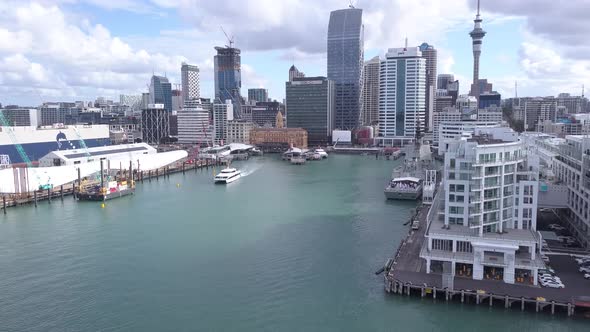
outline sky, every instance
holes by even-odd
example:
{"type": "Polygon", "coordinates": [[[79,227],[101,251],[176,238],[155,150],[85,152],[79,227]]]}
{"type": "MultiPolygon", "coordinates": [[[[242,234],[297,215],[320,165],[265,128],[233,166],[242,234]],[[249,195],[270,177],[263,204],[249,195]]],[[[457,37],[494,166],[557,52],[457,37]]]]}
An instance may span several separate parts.
{"type": "MultiPolygon", "coordinates": [[[[183,61],[200,66],[201,96],[213,97],[213,65],[214,47],[228,44],[221,26],[235,39],[235,45],[242,50],[242,95],[247,96],[247,88],[268,88],[271,99],[284,99],[288,68],[293,64],[309,76],[326,75],[326,38],[330,11],[348,7],[349,1],[338,0],[40,0],[0,0],[0,103],[36,106],[45,101],[94,100],[100,96],[118,101],[119,95],[146,92],[152,74],[167,75],[173,84],[180,83],[180,66],[183,61]]],[[[517,81],[519,96],[547,96],[565,92],[580,96],[583,83],[590,90],[590,0],[563,1],[547,0],[482,0],[481,8],[485,35],[480,67],[480,77],[488,79],[505,98],[514,96],[517,81]]],[[[466,94],[472,77],[473,62],[469,32],[473,27],[477,0],[356,0],[353,5],[363,9],[365,60],[384,55],[388,48],[402,47],[407,36],[409,45],[432,44],[438,51],[438,73],[452,73],[460,80],[461,92],[466,94]]]]}

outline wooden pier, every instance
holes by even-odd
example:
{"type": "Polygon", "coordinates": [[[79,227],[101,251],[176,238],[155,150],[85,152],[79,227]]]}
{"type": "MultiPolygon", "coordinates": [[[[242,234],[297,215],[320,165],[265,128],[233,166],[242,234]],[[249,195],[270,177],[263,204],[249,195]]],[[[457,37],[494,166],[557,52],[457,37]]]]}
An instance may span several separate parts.
{"type": "MultiPolygon", "coordinates": [[[[83,181],[76,181],[45,190],[39,190],[32,192],[20,194],[10,194],[2,195],[2,210],[5,215],[7,212],[7,208],[31,204],[37,205],[42,201],[47,201],[50,205],[52,200],[63,200],[64,196],[75,195],[80,192],[80,187],[93,185],[99,182],[83,181]]],[[[191,163],[185,161],[166,166],[159,169],[146,171],[142,170],[133,170],[133,178],[136,184],[141,183],[145,180],[159,179],[161,177],[169,177],[170,174],[177,173],[185,173],[189,171],[207,170],[208,168],[223,165],[219,162],[216,162],[212,160],[196,160],[191,163]]]]}
{"type": "MultiPolygon", "coordinates": [[[[424,241],[424,235],[426,231],[429,206],[422,206],[412,218],[419,220],[421,225],[420,229],[416,231],[410,229],[406,238],[402,240],[394,255],[386,263],[384,269],[384,284],[386,293],[408,296],[419,296],[423,298],[430,298],[436,301],[453,301],[478,305],[499,306],[508,308],[550,313],[562,312],[569,316],[573,316],[577,307],[580,311],[590,309],[590,300],[585,291],[577,292],[573,286],[565,289],[552,289],[530,285],[514,284],[507,284],[500,281],[490,280],[475,280],[457,276],[453,277],[451,289],[443,287],[444,274],[426,273],[425,264],[419,256],[420,251],[424,241]]],[[[583,284],[581,289],[585,289],[583,284]]]]}

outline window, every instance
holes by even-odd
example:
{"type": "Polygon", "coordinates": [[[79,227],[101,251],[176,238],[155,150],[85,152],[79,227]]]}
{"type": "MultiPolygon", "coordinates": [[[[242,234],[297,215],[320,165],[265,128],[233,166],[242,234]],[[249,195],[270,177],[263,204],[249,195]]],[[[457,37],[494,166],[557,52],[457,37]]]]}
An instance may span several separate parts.
{"type": "Polygon", "coordinates": [[[456,201],[459,202],[464,202],[464,196],[462,195],[457,195],[456,197],[456,201]]]}
{"type": "Polygon", "coordinates": [[[450,184],[449,187],[449,192],[455,192],[456,190],[455,186],[454,184],[450,184]]]}
{"type": "Polygon", "coordinates": [[[456,251],[459,252],[473,252],[473,249],[471,243],[466,241],[457,241],[456,247],[456,251]]]}
{"type": "Polygon", "coordinates": [[[450,166],[451,168],[455,168],[455,159],[450,159],[450,166]]]}
{"type": "Polygon", "coordinates": [[[457,191],[460,192],[464,192],[465,188],[464,185],[457,185],[457,191]]]}
{"type": "Polygon", "coordinates": [[[452,251],[452,242],[451,240],[433,239],[432,242],[432,249],[435,250],[452,251]]]}
{"type": "Polygon", "coordinates": [[[464,210],[464,208],[462,207],[450,206],[449,209],[449,213],[454,214],[463,214],[464,210]]]}

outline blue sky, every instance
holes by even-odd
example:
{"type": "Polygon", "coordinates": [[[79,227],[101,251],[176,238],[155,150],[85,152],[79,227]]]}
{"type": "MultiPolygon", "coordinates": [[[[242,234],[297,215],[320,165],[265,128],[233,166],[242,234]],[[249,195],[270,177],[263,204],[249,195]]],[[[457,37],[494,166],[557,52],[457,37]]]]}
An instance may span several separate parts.
{"type": "MultiPolygon", "coordinates": [[[[119,94],[135,94],[145,91],[151,73],[165,74],[175,83],[179,83],[180,62],[185,61],[201,67],[201,95],[211,97],[213,93],[213,46],[226,44],[220,25],[236,37],[236,46],[242,49],[243,96],[252,87],[266,87],[272,98],[282,100],[287,72],[292,63],[308,75],[325,75],[325,43],[329,12],[347,5],[347,1],[325,0],[320,2],[312,0],[218,0],[214,2],[203,0],[37,0],[27,1],[3,0],[0,4],[0,14],[4,19],[0,24],[0,104],[36,105],[47,100],[93,100],[99,96],[117,99],[119,94]]],[[[514,95],[514,82],[519,81],[519,95],[554,95],[560,92],[580,93],[582,84],[590,85],[590,63],[587,57],[580,57],[580,52],[590,50],[589,39],[571,35],[574,27],[590,23],[585,16],[576,14],[590,8],[590,4],[573,4],[558,6],[547,0],[497,0],[492,2],[484,0],[482,4],[483,27],[488,33],[484,40],[480,76],[489,79],[505,98],[514,95]]],[[[385,53],[388,48],[402,46],[407,35],[410,46],[428,42],[439,50],[438,73],[453,73],[461,82],[462,93],[467,91],[472,72],[471,40],[468,35],[473,26],[475,2],[470,0],[413,0],[373,0],[357,2],[364,11],[365,35],[365,60],[385,53]]]]}

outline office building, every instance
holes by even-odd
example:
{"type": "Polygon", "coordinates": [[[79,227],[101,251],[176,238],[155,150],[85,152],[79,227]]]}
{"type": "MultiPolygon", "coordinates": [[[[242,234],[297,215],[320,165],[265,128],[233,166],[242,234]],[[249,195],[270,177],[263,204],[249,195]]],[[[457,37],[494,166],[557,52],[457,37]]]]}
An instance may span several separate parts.
{"type": "Polygon", "coordinates": [[[241,113],[242,98],[241,95],[241,58],[239,49],[231,47],[215,47],[217,54],[214,58],[214,71],[215,93],[215,99],[225,103],[229,99],[233,106],[234,115],[239,117],[241,113]]]}
{"type": "Polygon", "coordinates": [[[305,75],[304,73],[299,71],[295,66],[296,65],[292,65],[289,70],[289,81],[293,81],[294,78],[298,78],[305,77],[305,75]]]}
{"type": "Polygon", "coordinates": [[[181,109],[183,107],[184,103],[182,93],[182,91],[178,89],[174,89],[171,91],[172,97],[172,109],[173,111],[177,111],[181,109]]]}
{"type": "Polygon", "coordinates": [[[307,133],[306,129],[299,128],[253,128],[250,132],[250,144],[255,145],[265,152],[284,152],[292,146],[300,148],[308,148],[307,133]]]}
{"type": "Polygon", "coordinates": [[[183,62],[181,66],[181,76],[182,92],[182,96],[183,102],[187,100],[196,99],[200,99],[200,74],[199,67],[194,65],[190,65],[184,62],[183,62]]]}
{"type": "Polygon", "coordinates": [[[457,109],[465,113],[466,112],[471,111],[476,112],[478,108],[477,100],[474,96],[466,95],[462,95],[457,98],[456,103],[456,105],[455,103],[457,109]]]}
{"type": "MultiPolygon", "coordinates": [[[[493,84],[489,83],[487,79],[479,79],[478,81],[479,83],[476,90],[476,88],[473,84],[471,86],[470,95],[475,97],[476,91],[480,95],[486,93],[492,93],[493,91],[493,84]]],[[[478,98],[476,97],[476,99],[480,99],[478,98]]]]}
{"type": "Polygon", "coordinates": [[[424,43],[419,46],[423,58],[426,59],[426,86],[425,109],[425,116],[424,131],[432,131],[432,113],[434,110],[434,102],[437,79],[437,50],[431,45],[424,43]]]}
{"type": "Polygon", "coordinates": [[[254,127],[253,123],[249,121],[241,120],[228,120],[227,139],[227,143],[238,143],[249,144],[250,140],[250,132],[254,127]]]}
{"type": "Polygon", "coordinates": [[[164,105],[164,109],[169,112],[173,111],[172,98],[172,87],[170,81],[165,77],[153,75],[151,79],[149,90],[150,90],[149,95],[150,100],[149,104],[160,104],[164,105]]]}
{"type": "Polygon", "coordinates": [[[324,77],[307,77],[303,78],[294,78],[292,82],[286,82],[287,128],[302,128],[307,131],[309,144],[326,144],[330,142],[331,134],[334,127],[335,99],[335,88],[333,82],[324,77]]]}
{"type": "Polygon", "coordinates": [[[141,124],[143,141],[147,143],[156,145],[161,143],[162,139],[166,138],[170,136],[170,131],[169,116],[171,113],[166,109],[164,104],[149,104],[147,108],[142,111],[141,124]]]}
{"type": "Polygon", "coordinates": [[[472,86],[471,95],[479,99],[479,94],[481,93],[479,89],[479,66],[482,47],[483,39],[487,33],[482,29],[482,20],[480,14],[480,1],[478,0],[477,5],[477,13],[476,17],[474,21],[474,29],[470,33],[472,40],[472,46],[474,62],[473,69],[473,81],[472,86]]]}
{"type": "Polygon", "coordinates": [[[327,78],[335,83],[335,128],[349,130],[359,127],[361,123],[361,106],[362,76],[364,57],[364,28],[362,22],[362,9],[351,8],[332,11],[329,20],[327,44],[327,78]]]}
{"type": "Polygon", "coordinates": [[[248,101],[250,102],[254,101],[255,102],[267,102],[268,100],[268,90],[263,88],[255,88],[251,89],[248,89],[248,101]]]}
{"type": "Polygon", "coordinates": [[[72,113],[72,109],[75,108],[75,103],[63,102],[57,102],[53,103],[49,102],[50,103],[43,103],[39,110],[40,124],[42,126],[50,126],[56,124],[62,124],[66,123],[66,118],[72,113]]]}
{"type": "Polygon", "coordinates": [[[564,114],[575,114],[587,112],[586,110],[588,102],[587,98],[580,96],[572,96],[568,93],[560,93],[557,98],[557,107],[563,107],[565,111],[564,114]]]}
{"type": "Polygon", "coordinates": [[[484,109],[490,107],[501,107],[501,95],[497,92],[493,91],[491,92],[484,92],[480,94],[479,103],[479,107],[480,109],[484,109]]]}
{"type": "Polygon", "coordinates": [[[438,148],[438,154],[443,155],[447,149],[445,142],[449,140],[453,140],[462,137],[463,133],[473,132],[477,127],[492,127],[505,126],[502,121],[502,110],[499,108],[491,108],[483,110],[474,110],[462,111],[456,108],[452,107],[446,109],[442,112],[438,112],[434,113],[433,130],[433,146],[438,148]]]}
{"type": "Polygon", "coordinates": [[[453,74],[439,74],[437,77],[437,84],[436,89],[445,90],[449,89],[448,88],[448,84],[455,81],[454,76],[453,74]]]}
{"type": "Polygon", "coordinates": [[[417,47],[411,48],[399,48],[389,49],[380,65],[379,127],[377,143],[384,146],[403,145],[413,141],[424,126],[425,116],[426,70],[426,61],[417,47]]]}
{"type": "Polygon", "coordinates": [[[234,112],[233,108],[234,106],[230,99],[223,102],[216,100],[213,105],[213,126],[214,140],[215,144],[219,144],[223,145],[227,140],[228,121],[233,120],[234,118],[234,112]]]}
{"type": "Polygon", "coordinates": [[[451,96],[452,98],[452,105],[455,106],[459,95],[459,82],[457,79],[456,81],[450,82],[448,83],[447,88],[447,94],[451,96]]]}
{"type": "Polygon", "coordinates": [[[22,108],[14,106],[8,106],[5,108],[0,110],[10,126],[32,126],[36,127],[40,125],[40,115],[38,110],[33,108],[22,108]]]}
{"type": "Polygon", "coordinates": [[[212,145],[212,134],[210,128],[210,121],[209,110],[202,107],[199,101],[194,99],[185,101],[185,107],[177,112],[178,130],[178,144],[205,145],[212,145]]]}
{"type": "MultiPolygon", "coordinates": [[[[435,106],[434,113],[441,112],[442,112],[446,109],[453,106],[453,103],[452,96],[448,95],[448,94],[447,90],[437,90],[435,97],[434,108],[435,106]]],[[[433,117],[434,119],[434,115],[433,113],[433,117]]]]}
{"type": "Polygon", "coordinates": [[[442,268],[443,264],[450,265],[450,276],[461,276],[478,280],[495,280],[510,284],[519,283],[537,285],[538,270],[545,267],[540,251],[542,241],[536,229],[539,182],[539,159],[527,155],[523,144],[518,138],[518,134],[507,128],[486,128],[477,131],[471,137],[454,140],[445,155],[443,183],[434,204],[437,215],[425,234],[427,243],[420,255],[426,262],[427,273],[442,268]]]}
{"type": "Polygon", "coordinates": [[[285,113],[285,109],[284,105],[278,102],[274,101],[275,102],[257,102],[253,105],[249,104],[243,106],[242,119],[253,122],[255,126],[264,127],[273,127],[276,119],[277,113],[285,113]]]}
{"type": "Polygon", "coordinates": [[[557,116],[557,101],[552,97],[540,97],[536,98],[532,98],[524,100],[524,129],[527,131],[534,131],[538,123],[547,120],[554,122],[556,122],[557,116]]]}
{"type": "Polygon", "coordinates": [[[374,125],[378,123],[379,109],[379,83],[380,61],[379,57],[377,56],[364,63],[362,103],[363,125],[374,125]]]}

